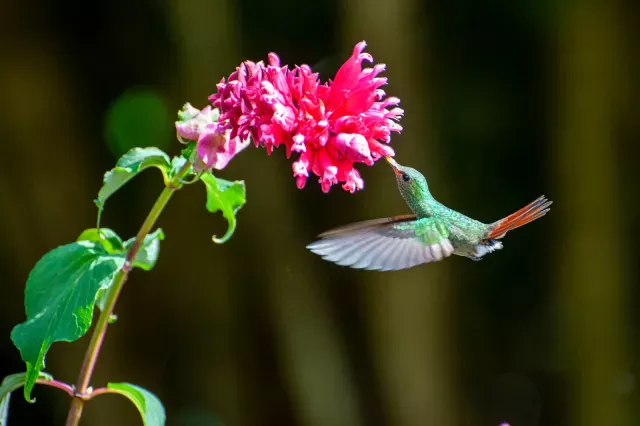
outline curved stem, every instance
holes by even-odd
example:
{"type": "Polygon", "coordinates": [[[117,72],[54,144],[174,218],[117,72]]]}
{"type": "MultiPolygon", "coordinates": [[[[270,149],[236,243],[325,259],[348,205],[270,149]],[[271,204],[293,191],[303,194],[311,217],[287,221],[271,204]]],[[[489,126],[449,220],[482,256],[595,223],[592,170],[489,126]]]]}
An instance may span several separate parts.
{"type": "Polygon", "coordinates": [[[134,242],[129,249],[123,267],[116,275],[107,295],[106,302],[97,322],[84,358],[71,404],[66,421],[66,426],[77,426],[81,417],[84,402],[89,385],[106,332],[108,325],[119,295],[131,269],[133,262],[141,247],[145,238],[152,228],[174,192],[182,187],[181,179],[191,170],[191,163],[187,162],[166,186],[159,196],[137,234],[134,242]]]}
{"type": "Polygon", "coordinates": [[[113,394],[120,394],[120,392],[116,390],[108,388],[109,387],[104,387],[102,388],[98,388],[87,393],[83,398],[84,400],[88,400],[92,399],[97,396],[110,393],[113,394]]]}
{"type": "Polygon", "coordinates": [[[65,392],[69,395],[73,397],[74,395],[74,391],[73,387],[65,383],[56,380],[38,379],[36,381],[37,384],[53,387],[61,390],[65,392]]]}

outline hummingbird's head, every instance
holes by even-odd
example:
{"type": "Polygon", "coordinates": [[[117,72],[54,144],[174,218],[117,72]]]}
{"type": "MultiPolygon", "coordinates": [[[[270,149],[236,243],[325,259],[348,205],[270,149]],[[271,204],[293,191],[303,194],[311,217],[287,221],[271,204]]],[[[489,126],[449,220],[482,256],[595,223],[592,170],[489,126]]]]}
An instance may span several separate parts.
{"type": "Polygon", "coordinates": [[[417,200],[423,200],[430,197],[430,193],[428,187],[426,179],[420,172],[413,168],[399,165],[393,158],[386,156],[385,158],[392,168],[395,174],[398,187],[401,194],[411,208],[417,200]]]}

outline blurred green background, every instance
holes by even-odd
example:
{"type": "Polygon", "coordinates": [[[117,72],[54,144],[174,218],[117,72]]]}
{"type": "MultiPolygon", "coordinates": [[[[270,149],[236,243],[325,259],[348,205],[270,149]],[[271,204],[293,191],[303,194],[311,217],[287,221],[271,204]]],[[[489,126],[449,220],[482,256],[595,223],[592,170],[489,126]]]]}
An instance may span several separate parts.
{"type": "MultiPolygon", "coordinates": [[[[345,269],[323,261],[303,248],[319,232],[347,222],[407,213],[388,166],[361,167],[366,189],[352,196],[337,188],[324,195],[313,178],[299,191],[282,148],[269,158],[264,149],[249,148],[218,175],[247,181],[248,203],[239,213],[238,231],[226,246],[212,244],[210,237],[225,231],[224,219],[206,214],[204,188],[190,187],[176,195],[159,221],[167,236],[157,267],[150,273],[133,272],[116,310],[120,320],[110,328],[93,382],[128,381],[149,388],[165,402],[169,426],[330,425],[375,425],[494,426],[505,420],[513,426],[627,426],[640,424],[639,357],[639,130],[640,5],[632,0],[552,1],[506,1],[330,0],[317,2],[240,0],[86,1],[24,0],[0,3],[0,136],[3,160],[0,175],[0,268],[2,275],[0,329],[0,375],[25,369],[9,338],[10,328],[24,320],[23,289],[28,272],[43,254],[96,224],[94,200],[105,170],[131,145],[158,145],[175,155],[181,148],[174,135],[175,112],[187,101],[201,108],[219,80],[245,59],[261,60],[274,50],[286,65],[309,63],[328,79],[362,38],[377,61],[387,63],[388,93],[402,98],[404,132],[392,138],[399,162],[423,170],[437,199],[486,223],[508,215],[543,193],[555,202],[549,216],[506,237],[505,249],[476,263],[459,257],[405,271],[381,273],[345,269]]],[[[108,203],[103,222],[126,238],[133,236],[161,188],[160,177],[150,170],[122,190],[108,203]]],[[[37,405],[13,398],[10,425],[63,425],[69,400],[57,390],[36,388],[37,405]]],[[[140,425],[134,406],[120,397],[104,396],[87,404],[82,425],[140,425]]],[[[47,357],[47,370],[60,380],[75,382],[88,337],[74,344],[55,344],[47,357]]]]}

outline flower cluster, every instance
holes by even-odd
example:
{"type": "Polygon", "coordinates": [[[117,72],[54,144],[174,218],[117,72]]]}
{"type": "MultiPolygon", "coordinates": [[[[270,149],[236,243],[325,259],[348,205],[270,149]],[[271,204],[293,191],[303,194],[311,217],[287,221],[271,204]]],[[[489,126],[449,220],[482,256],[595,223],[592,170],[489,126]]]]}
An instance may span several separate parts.
{"type": "Polygon", "coordinates": [[[331,186],[340,182],[345,190],[352,192],[363,187],[364,183],[353,163],[371,165],[382,156],[393,156],[394,152],[389,145],[391,132],[400,132],[403,128],[396,122],[404,112],[398,107],[399,99],[394,97],[385,98],[385,92],[379,88],[387,83],[387,78],[377,76],[386,68],[382,63],[363,70],[363,61],[373,62],[371,55],[362,52],[367,44],[363,41],[355,46],[352,56],[340,68],[333,81],[321,84],[316,73],[307,65],[295,66],[292,70],[287,66],[281,66],[279,58],[274,52],[268,55],[268,64],[245,61],[227,80],[223,78],[209,99],[220,112],[219,122],[215,124],[217,132],[228,132],[227,139],[239,143],[251,137],[257,145],[265,146],[269,154],[280,145],[285,145],[287,157],[294,151],[300,155],[293,164],[293,173],[299,188],[303,188],[311,172],[317,175],[323,191],[328,192],[331,186]]]}

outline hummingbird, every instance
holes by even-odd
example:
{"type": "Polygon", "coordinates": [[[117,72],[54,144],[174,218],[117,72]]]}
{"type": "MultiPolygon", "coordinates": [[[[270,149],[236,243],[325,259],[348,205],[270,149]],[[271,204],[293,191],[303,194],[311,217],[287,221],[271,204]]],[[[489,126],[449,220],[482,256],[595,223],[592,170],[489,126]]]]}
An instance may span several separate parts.
{"type": "Polygon", "coordinates": [[[399,165],[392,157],[384,157],[394,170],[399,191],[413,214],[408,214],[359,222],[336,228],[320,234],[318,240],[308,245],[307,249],[329,261],[352,268],[385,271],[407,269],[418,265],[442,260],[454,254],[478,261],[487,254],[503,248],[501,240],[507,232],[531,222],[545,215],[550,209],[552,202],[542,196],[516,212],[498,221],[488,224],[473,219],[438,202],[431,194],[425,177],[416,169],[399,165]]]}

